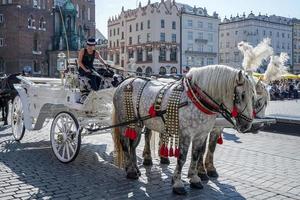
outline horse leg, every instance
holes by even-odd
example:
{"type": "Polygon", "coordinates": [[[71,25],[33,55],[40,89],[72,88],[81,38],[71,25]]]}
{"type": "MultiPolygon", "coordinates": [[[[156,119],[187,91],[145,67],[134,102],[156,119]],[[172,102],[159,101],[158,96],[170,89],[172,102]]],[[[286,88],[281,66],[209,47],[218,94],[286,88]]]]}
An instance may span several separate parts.
{"type": "Polygon", "coordinates": [[[145,140],[145,144],[143,152],[143,159],[144,157],[143,165],[145,166],[149,166],[153,164],[151,155],[150,140],[151,142],[152,131],[149,129],[145,127],[144,130],[145,140]]]}
{"type": "Polygon", "coordinates": [[[198,175],[202,181],[208,181],[209,179],[208,175],[207,177],[206,169],[204,163],[204,156],[206,148],[206,146],[207,138],[210,137],[210,132],[209,134],[205,140],[204,145],[203,144],[202,148],[199,153],[199,158],[197,166],[198,170],[198,175]]]}
{"type": "Polygon", "coordinates": [[[205,161],[205,166],[207,171],[207,175],[210,177],[218,178],[218,174],[215,167],[214,166],[214,161],[213,163],[215,149],[216,147],[218,137],[221,135],[222,131],[222,129],[220,128],[215,128],[211,133],[209,143],[207,154],[205,161]]]}
{"type": "Polygon", "coordinates": [[[190,167],[188,172],[188,176],[190,179],[190,186],[193,188],[202,189],[203,187],[200,177],[198,175],[197,164],[201,155],[203,155],[202,152],[204,152],[205,148],[205,140],[198,136],[198,137],[193,138],[192,147],[192,151],[191,162],[190,167]]]}
{"type": "Polygon", "coordinates": [[[177,165],[173,175],[172,181],[173,183],[173,192],[177,194],[183,195],[186,194],[186,189],[185,191],[184,185],[181,179],[181,175],[183,166],[185,164],[188,151],[190,143],[190,137],[188,136],[184,136],[186,137],[181,137],[179,143],[180,154],[178,159],[177,160],[177,165]]]}

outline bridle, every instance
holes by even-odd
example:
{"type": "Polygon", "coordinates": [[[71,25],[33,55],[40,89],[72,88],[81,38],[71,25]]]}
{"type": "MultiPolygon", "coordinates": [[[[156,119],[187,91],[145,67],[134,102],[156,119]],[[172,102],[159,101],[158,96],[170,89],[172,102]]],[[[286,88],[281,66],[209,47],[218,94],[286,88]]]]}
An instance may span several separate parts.
{"type": "Polygon", "coordinates": [[[237,104],[241,103],[241,101],[237,93],[237,87],[243,85],[244,83],[239,84],[235,86],[234,91],[233,105],[233,109],[230,113],[230,111],[223,103],[219,103],[216,101],[209,95],[204,91],[197,85],[195,84],[191,85],[191,79],[186,77],[184,82],[187,89],[187,95],[196,107],[203,112],[209,115],[213,115],[219,113],[228,121],[234,126],[236,127],[236,125],[232,118],[234,118],[237,120],[241,118],[242,119],[248,122],[252,122],[253,120],[254,119],[250,118],[243,114],[248,105],[247,103],[241,112],[240,113],[237,109],[237,104]],[[202,110],[206,110],[206,112],[204,111],[202,110]]]}

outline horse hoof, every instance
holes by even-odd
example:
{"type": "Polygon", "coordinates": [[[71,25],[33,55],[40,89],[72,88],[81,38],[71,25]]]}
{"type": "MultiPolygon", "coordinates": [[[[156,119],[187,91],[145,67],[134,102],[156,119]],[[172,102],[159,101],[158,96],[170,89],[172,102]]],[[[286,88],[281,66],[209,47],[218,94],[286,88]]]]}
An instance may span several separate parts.
{"type": "Polygon", "coordinates": [[[160,164],[165,164],[169,165],[170,164],[170,160],[167,158],[161,157],[160,162],[160,164]]]}
{"type": "Polygon", "coordinates": [[[135,180],[139,178],[139,176],[137,172],[128,172],[126,177],[128,178],[126,179],[131,179],[135,180]]]}
{"type": "Polygon", "coordinates": [[[198,175],[202,181],[208,181],[209,179],[208,175],[206,173],[202,174],[204,173],[198,173],[198,175]]]}
{"type": "Polygon", "coordinates": [[[153,164],[152,159],[144,159],[143,164],[145,166],[152,166],[153,164]]]}
{"type": "Polygon", "coordinates": [[[176,187],[178,188],[173,188],[173,193],[180,195],[185,195],[187,193],[184,187],[176,187]]]}
{"type": "Polygon", "coordinates": [[[192,183],[191,181],[190,186],[192,188],[199,189],[203,189],[203,186],[201,182],[196,183],[192,183]]]}
{"type": "MultiPolygon", "coordinates": [[[[219,176],[216,170],[212,170],[214,171],[207,171],[207,175],[210,177],[214,178],[218,178],[219,176]]],[[[202,178],[201,177],[201,179],[202,179],[202,178]]]]}

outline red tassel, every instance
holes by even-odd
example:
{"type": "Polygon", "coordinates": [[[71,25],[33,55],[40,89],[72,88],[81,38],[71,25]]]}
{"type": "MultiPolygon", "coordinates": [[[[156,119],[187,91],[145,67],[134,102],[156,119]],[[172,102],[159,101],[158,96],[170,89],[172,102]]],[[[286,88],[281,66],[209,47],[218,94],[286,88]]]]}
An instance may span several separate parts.
{"type": "Polygon", "coordinates": [[[166,145],[164,149],[164,155],[163,153],[164,157],[166,157],[167,159],[168,155],[168,147],[166,145]]]}
{"type": "Polygon", "coordinates": [[[174,152],[172,147],[170,147],[169,152],[169,156],[172,157],[174,156],[174,152]]]}
{"type": "Polygon", "coordinates": [[[160,156],[163,157],[164,157],[165,144],[163,144],[160,149],[160,156]]]}
{"type": "Polygon", "coordinates": [[[135,140],[137,138],[137,134],[135,130],[136,129],[131,128],[127,128],[125,131],[125,137],[127,137],[132,140],[135,140]]]}
{"type": "Polygon", "coordinates": [[[236,106],[234,106],[232,112],[231,113],[232,117],[236,118],[238,115],[238,110],[236,106]]]}
{"type": "Polygon", "coordinates": [[[148,114],[149,112],[150,117],[156,117],[157,115],[154,105],[154,103],[150,108],[148,114]]]}
{"type": "Polygon", "coordinates": [[[256,113],[253,109],[253,118],[256,118],[256,113]]]}
{"type": "Polygon", "coordinates": [[[178,158],[179,158],[180,152],[177,146],[175,149],[175,157],[178,158]]]}
{"type": "Polygon", "coordinates": [[[223,144],[223,140],[222,135],[220,135],[217,140],[217,143],[221,145],[223,144]]]}

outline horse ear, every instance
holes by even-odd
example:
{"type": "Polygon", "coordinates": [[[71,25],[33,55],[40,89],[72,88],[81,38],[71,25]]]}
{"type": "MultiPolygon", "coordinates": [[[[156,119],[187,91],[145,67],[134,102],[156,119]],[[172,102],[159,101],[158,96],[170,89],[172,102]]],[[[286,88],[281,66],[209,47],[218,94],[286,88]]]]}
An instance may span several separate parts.
{"type": "Polygon", "coordinates": [[[238,77],[237,82],[239,84],[244,84],[245,79],[243,73],[243,72],[241,69],[238,73],[238,77]]]}

